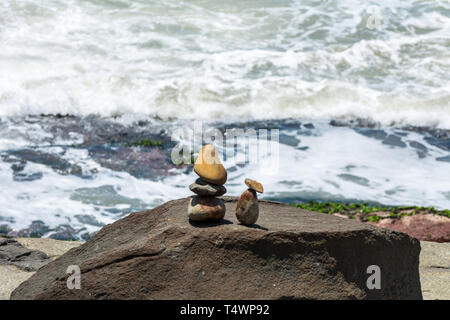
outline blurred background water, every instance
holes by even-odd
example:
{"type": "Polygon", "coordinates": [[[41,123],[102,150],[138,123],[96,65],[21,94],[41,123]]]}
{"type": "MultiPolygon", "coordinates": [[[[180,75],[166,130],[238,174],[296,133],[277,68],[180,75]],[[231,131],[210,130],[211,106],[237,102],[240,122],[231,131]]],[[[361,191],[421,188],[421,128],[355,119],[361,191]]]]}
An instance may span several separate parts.
{"type": "Polygon", "coordinates": [[[3,227],[18,230],[34,225],[45,237],[56,234],[85,235],[133,211],[153,207],[171,199],[189,195],[187,187],[195,178],[190,166],[175,167],[168,156],[176,142],[170,139],[173,129],[190,125],[193,119],[202,119],[206,127],[227,128],[259,128],[272,127],[280,129],[280,171],[275,175],[267,173],[258,165],[237,166],[229,161],[225,163],[229,171],[228,194],[238,196],[244,188],[243,179],[249,177],[261,181],[267,191],[262,198],[284,201],[309,200],[365,201],[396,205],[411,204],[450,208],[450,5],[447,1],[295,1],[255,0],[251,1],[49,0],[11,0],[0,2],[0,201],[0,223],[3,227]],[[146,146],[141,141],[158,141],[158,146],[146,146]]]}

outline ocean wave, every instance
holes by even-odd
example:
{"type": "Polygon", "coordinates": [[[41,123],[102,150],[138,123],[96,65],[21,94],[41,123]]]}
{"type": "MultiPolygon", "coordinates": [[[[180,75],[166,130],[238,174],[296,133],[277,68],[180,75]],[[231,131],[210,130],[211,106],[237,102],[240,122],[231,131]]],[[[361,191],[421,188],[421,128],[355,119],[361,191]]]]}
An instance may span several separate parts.
{"type": "Polygon", "coordinates": [[[280,118],[337,119],[367,118],[385,125],[411,125],[450,128],[450,57],[447,50],[450,45],[449,1],[384,3],[365,6],[356,1],[298,3],[294,1],[255,1],[250,3],[213,1],[142,1],[117,0],[105,1],[55,0],[39,4],[29,0],[13,0],[0,3],[0,117],[9,117],[37,114],[70,114],[80,116],[95,114],[108,117],[125,115],[129,116],[190,119],[194,118],[223,120],[280,118]],[[381,18],[378,29],[371,29],[366,26],[373,8],[377,9],[381,18]]]}

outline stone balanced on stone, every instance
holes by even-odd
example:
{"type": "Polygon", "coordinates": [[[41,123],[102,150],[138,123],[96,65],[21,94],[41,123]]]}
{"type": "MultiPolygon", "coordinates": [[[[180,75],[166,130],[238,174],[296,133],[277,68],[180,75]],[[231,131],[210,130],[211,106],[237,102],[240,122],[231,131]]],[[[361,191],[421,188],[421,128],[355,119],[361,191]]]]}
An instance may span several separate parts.
{"type": "Polygon", "coordinates": [[[256,192],[263,193],[263,188],[262,184],[254,180],[249,179],[245,179],[245,183],[248,187],[248,189],[242,193],[237,202],[236,209],[236,216],[239,221],[240,222],[245,225],[250,225],[255,224],[259,216],[259,209],[257,196],[256,192]]]}
{"type": "Polygon", "coordinates": [[[227,179],[227,172],[221,163],[219,158],[213,145],[209,144],[202,148],[194,165],[194,170],[200,178],[199,178],[188,188],[197,195],[190,199],[188,206],[188,215],[190,220],[198,222],[209,221],[217,221],[223,218],[226,210],[224,201],[217,197],[226,193],[226,189],[223,185],[227,179]]]}

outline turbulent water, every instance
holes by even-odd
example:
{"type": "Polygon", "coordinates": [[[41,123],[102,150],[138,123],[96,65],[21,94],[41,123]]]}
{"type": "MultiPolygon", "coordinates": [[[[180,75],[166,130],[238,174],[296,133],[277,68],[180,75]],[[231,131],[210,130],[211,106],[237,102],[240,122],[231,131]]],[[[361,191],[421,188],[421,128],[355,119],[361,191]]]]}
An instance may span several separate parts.
{"type": "Polygon", "coordinates": [[[209,125],[223,127],[250,126],[257,120],[280,129],[281,171],[273,176],[257,166],[236,166],[226,163],[230,176],[227,186],[230,194],[237,195],[243,190],[242,178],[249,176],[264,183],[267,198],[288,201],[303,199],[361,200],[389,204],[414,204],[450,208],[450,1],[286,1],[264,0],[241,1],[59,0],[9,0],[0,2],[0,157],[0,223],[17,230],[28,227],[32,221],[41,220],[47,227],[45,237],[62,231],[56,227],[66,224],[75,229],[74,234],[90,233],[132,211],[156,206],[164,201],[189,194],[187,186],[195,177],[191,169],[174,167],[165,157],[173,145],[169,136],[174,128],[188,125],[192,119],[202,119],[209,125]],[[148,137],[165,141],[159,148],[131,147],[134,142],[148,137]],[[363,125],[354,127],[330,125],[330,119],[348,123],[357,119],[366,119],[363,125]],[[46,117],[41,115],[58,114],[75,116],[63,118],[46,117]]]}

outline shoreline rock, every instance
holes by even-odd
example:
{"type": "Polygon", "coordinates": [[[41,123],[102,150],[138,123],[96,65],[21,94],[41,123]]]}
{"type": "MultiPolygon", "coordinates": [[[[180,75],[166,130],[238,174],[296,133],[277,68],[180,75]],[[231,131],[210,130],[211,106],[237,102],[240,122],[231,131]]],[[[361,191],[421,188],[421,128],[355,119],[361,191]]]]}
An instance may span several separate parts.
{"type": "MultiPolygon", "coordinates": [[[[45,266],[14,290],[11,299],[284,299],[421,299],[419,275],[419,241],[403,233],[375,227],[358,222],[304,210],[276,202],[260,201],[260,213],[259,224],[251,228],[239,225],[235,217],[199,226],[190,224],[184,216],[189,197],[168,202],[152,210],[134,213],[103,228],[87,242],[63,255],[45,266]],[[366,286],[367,277],[366,268],[375,263],[383,270],[390,270],[380,274],[384,286],[379,290],[368,290],[366,286]],[[80,265],[83,282],[81,290],[68,290],[66,284],[67,276],[67,265],[80,265]]],[[[238,200],[234,197],[223,197],[227,210],[233,210],[238,200]]]]}

